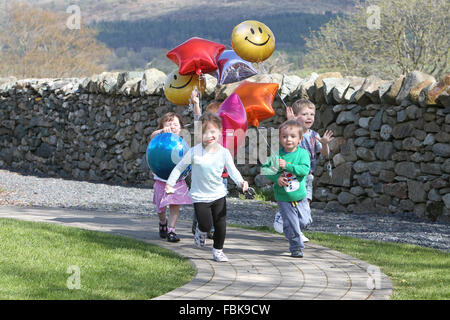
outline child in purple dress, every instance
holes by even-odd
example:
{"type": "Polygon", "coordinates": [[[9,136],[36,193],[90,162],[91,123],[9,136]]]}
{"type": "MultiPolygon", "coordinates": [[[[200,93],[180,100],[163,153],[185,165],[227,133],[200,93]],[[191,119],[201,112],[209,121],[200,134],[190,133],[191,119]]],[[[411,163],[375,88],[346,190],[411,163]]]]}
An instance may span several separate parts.
{"type": "MultiPolygon", "coordinates": [[[[189,190],[184,178],[178,180],[174,186],[174,192],[170,194],[165,193],[166,180],[159,177],[153,173],[155,181],[153,188],[154,192],[153,202],[156,206],[157,211],[159,218],[159,233],[161,238],[167,238],[167,241],[172,242],[178,242],[180,239],[175,232],[176,223],[178,218],[180,205],[187,204],[192,204],[192,200],[189,194],[189,190]],[[169,220],[166,219],[166,207],[169,206],[169,220]]],[[[173,112],[168,112],[160,118],[158,129],[152,133],[151,138],[152,139],[157,135],[161,133],[171,133],[179,135],[184,125],[181,117],[177,114],[173,112]]]]}

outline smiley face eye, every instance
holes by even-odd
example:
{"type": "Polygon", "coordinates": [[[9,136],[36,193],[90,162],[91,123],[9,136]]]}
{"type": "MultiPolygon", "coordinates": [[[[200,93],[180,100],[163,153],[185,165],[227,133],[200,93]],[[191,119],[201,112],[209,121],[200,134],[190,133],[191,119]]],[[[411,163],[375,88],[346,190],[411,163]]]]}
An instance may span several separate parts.
{"type": "Polygon", "coordinates": [[[177,80],[177,75],[174,75],[174,79],[177,80]]]}
{"type": "Polygon", "coordinates": [[[261,28],[262,27],[258,27],[259,32],[262,34],[263,32],[261,28]]]}
{"type": "Polygon", "coordinates": [[[255,34],[254,29],[252,28],[250,28],[251,33],[254,34],[255,34]]]}

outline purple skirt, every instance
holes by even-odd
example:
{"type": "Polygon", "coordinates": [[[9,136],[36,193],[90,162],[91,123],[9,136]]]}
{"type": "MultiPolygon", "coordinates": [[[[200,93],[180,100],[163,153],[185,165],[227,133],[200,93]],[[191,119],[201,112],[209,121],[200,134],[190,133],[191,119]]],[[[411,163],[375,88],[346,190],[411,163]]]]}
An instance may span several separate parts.
{"type": "Polygon", "coordinates": [[[189,194],[189,190],[185,180],[179,180],[173,187],[175,190],[175,192],[170,194],[166,194],[164,190],[165,190],[166,183],[162,181],[156,180],[153,187],[154,193],[153,202],[156,206],[158,213],[164,212],[166,206],[171,205],[175,205],[192,204],[192,200],[189,194]]]}

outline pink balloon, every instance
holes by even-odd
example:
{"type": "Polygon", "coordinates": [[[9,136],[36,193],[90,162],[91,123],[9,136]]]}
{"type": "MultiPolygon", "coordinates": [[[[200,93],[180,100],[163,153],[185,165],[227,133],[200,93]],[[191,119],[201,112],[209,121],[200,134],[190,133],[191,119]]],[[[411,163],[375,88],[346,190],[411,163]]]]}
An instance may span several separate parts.
{"type": "Polygon", "coordinates": [[[238,149],[245,144],[246,131],[248,127],[247,116],[242,102],[237,94],[233,93],[223,102],[217,113],[222,118],[222,125],[223,129],[222,133],[223,139],[223,146],[228,149],[233,157],[237,154],[238,149]]]}

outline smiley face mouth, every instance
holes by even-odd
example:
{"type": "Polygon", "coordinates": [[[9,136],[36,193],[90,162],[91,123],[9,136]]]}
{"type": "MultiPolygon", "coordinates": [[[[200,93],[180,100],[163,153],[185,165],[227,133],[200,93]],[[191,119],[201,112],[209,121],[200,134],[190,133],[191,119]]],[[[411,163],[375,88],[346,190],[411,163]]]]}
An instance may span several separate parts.
{"type": "Polygon", "coordinates": [[[191,76],[188,82],[181,86],[173,86],[171,83],[169,87],[172,88],[177,89],[181,89],[186,87],[191,81],[193,77],[194,76],[191,76]]]}
{"type": "Polygon", "coordinates": [[[259,46],[263,46],[268,43],[268,42],[270,39],[270,35],[268,35],[268,39],[264,42],[262,43],[258,43],[252,42],[251,39],[250,41],[246,35],[245,40],[249,42],[254,45],[259,46]]]}

